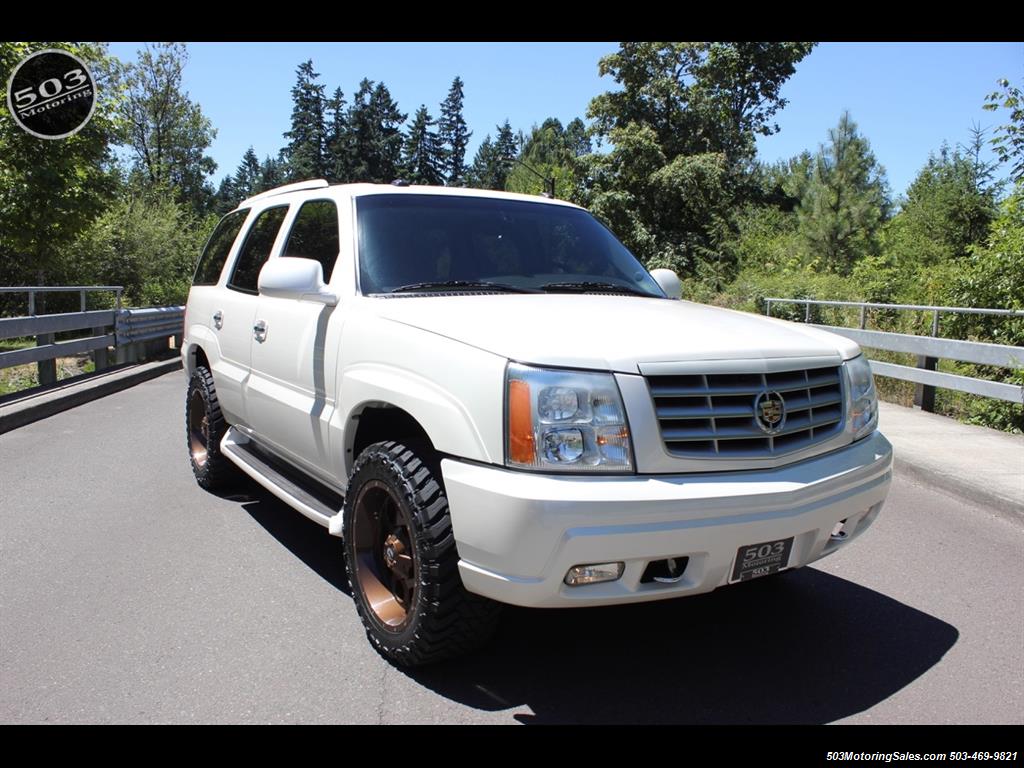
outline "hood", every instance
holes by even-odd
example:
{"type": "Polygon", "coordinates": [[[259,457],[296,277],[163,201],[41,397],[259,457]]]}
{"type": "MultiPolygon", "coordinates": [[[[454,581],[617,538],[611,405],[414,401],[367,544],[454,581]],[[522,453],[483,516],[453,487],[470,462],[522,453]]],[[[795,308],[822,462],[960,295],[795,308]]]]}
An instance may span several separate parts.
{"type": "Polygon", "coordinates": [[[644,363],[684,361],[805,357],[834,357],[836,362],[856,356],[860,349],[853,341],[809,326],[691,302],[610,295],[574,294],[504,294],[377,298],[369,299],[379,317],[432,332],[520,362],[541,365],[637,373],[644,363]]]}

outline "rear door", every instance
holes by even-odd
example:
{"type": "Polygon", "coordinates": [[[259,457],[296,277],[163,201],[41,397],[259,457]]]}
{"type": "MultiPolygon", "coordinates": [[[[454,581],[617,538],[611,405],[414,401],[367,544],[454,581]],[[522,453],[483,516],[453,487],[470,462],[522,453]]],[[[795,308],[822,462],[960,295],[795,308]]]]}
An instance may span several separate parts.
{"type": "MultiPolygon", "coordinates": [[[[265,332],[254,340],[251,363],[252,373],[246,389],[247,408],[252,427],[262,442],[325,479],[330,479],[329,422],[334,413],[337,340],[345,311],[345,299],[335,308],[317,302],[260,296],[255,321],[265,332]]],[[[313,259],[321,264],[324,282],[331,283],[340,248],[338,207],[332,199],[314,199],[303,202],[289,224],[280,255],[313,259]]]]}
{"type": "Polygon", "coordinates": [[[246,425],[250,424],[249,411],[246,406],[244,391],[250,372],[251,352],[254,335],[254,322],[258,301],[257,280],[260,270],[272,251],[288,209],[288,205],[279,205],[264,209],[253,216],[227,279],[226,290],[221,290],[211,316],[220,351],[220,360],[215,371],[218,396],[231,422],[246,425]]]}

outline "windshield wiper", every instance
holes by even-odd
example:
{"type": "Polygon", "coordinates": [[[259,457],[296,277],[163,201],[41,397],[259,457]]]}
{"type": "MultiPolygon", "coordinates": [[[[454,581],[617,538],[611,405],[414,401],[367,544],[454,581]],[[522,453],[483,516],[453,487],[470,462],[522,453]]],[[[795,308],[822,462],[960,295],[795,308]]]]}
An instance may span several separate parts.
{"type": "Polygon", "coordinates": [[[628,286],[614,283],[590,281],[583,281],[579,282],[562,282],[548,283],[541,286],[541,290],[549,292],[578,292],[583,293],[590,292],[619,293],[654,298],[658,298],[647,292],[628,286]]]}
{"type": "Polygon", "coordinates": [[[462,290],[474,290],[497,291],[515,293],[536,293],[541,292],[536,289],[495,282],[483,281],[450,280],[446,281],[422,282],[405,285],[392,289],[389,293],[397,293],[427,291],[462,290]]]}

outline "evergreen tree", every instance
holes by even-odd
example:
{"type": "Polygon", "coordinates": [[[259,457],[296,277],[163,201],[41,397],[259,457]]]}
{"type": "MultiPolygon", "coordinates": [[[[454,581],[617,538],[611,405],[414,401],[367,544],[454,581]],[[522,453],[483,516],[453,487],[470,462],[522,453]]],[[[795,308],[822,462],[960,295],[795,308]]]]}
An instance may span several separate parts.
{"type": "Polygon", "coordinates": [[[878,249],[878,232],[886,218],[889,206],[884,170],[877,162],[866,138],[861,136],[848,112],[844,112],[836,128],[829,130],[829,144],[819,148],[808,184],[797,210],[800,232],[807,244],[811,257],[832,271],[847,273],[858,258],[876,253],[878,249]]]}
{"type": "Polygon", "coordinates": [[[235,173],[233,181],[233,191],[241,200],[256,193],[260,174],[260,163],[251,145],[245,153],[235,173]]]}
{"type": "Polygon", "coordinates": [[[283,151],[288,164],[288,178],[293,181],[320,178],[327,176],[325,108],[324,85],[316,83],[320,74],[314,71],[312,61],[308,60],[297,67],[296,83],[291,92],[293,103],[290,130],[283,135],[289,140],[283,151]]]}
{"type": "Polygon", "coordinates": [[[345,183],[351,179],[351,138],[343,93],[340,88],[336,88],[332,96],[327,102],[327,111],[328,127],[326,141],[327,165],[327,180],[333,183],[345,183]]]}
{"type": "Polygon", "coordinates": [[[275,159],[268,156],[261,165],[260,169],[258,187],[258,192],[260,192],[272,189],[285,183],[286,173],[286,169],[284,161],[280,159],[275,159]]]}
{"type": "Polygon", "coordinates": [[[398,108],[385,85],[363,79],[355,95],[347,116],[350,151],[350,181],[388,183],[396,178],[401,160],[403,139],[400,127],[406,117],[398,108]]]}
{"type": "Polygon", "coordinates": [[[438,135],[432,129],[436,123],[429,114],[424,104],[417,111],[405,141],[405,148],[403,158],[403,173],[406,180],[413,184],[441,185],[444,181],[444,158],[438,135]]]}
{"type": "Polygon", "coordinates": [[[472,164],[467,170],[466,178],[469,186],[481,189],[497,189],[495,178],[495,148],[489,133],[478,148],[472,164]]]}
{"type": "Polygon", "coordinates": [[[447,186],[465,186],[467,168],[465,162],[466,149],[472,133],[468,129],[463,116],[464,84],[460,77],[456,76],[452,83],[448,94],[441,106],[441,115],[439,121],[439,137],[445,156],[444,170],[447,186]]]}
{"type": "Polygon", "coordinates": [[[506,186],[506,182],[518,156],[519,144],[507,118],[503,125],[497,127],[498,132],[494,147],[495,151],[496,184],[495,189],[504,190],[506,186]]]}
{"type": "Polygon", "coordinates": [[[371,177],[374,181],[389,183],[398,177],[403,143],[401,127],[406,118],[406,114],[400,112],[397,104],[392,98],[388,89],[383,83],[379,83],[374,89],[370,102],[373,125],[376,134],[375,149],[369,168],[371,177]]]}

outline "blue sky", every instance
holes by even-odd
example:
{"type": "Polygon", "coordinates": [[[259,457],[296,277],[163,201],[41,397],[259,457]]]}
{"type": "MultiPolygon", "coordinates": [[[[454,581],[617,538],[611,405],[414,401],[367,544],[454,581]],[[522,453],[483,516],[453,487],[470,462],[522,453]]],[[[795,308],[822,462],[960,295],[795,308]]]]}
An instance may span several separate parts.
{"type": "MultiPolygon", "coordinates": [[[[617,49],[617,43],[191,43],[184,85],[219,131],[210,153],[219,165],[214,180],[235,169],[250,144],[259,156],[275,155],[283,144],[291,112],[290,92],[298,63],[311,58],[329,92],[339,85],[349,98],[363,77],[385,82],[403,111],[411,114],[423,102],[435,117],[455,74],[465,81],[467,123],[474,132],[468,160],[486,134],[508,117],[515,129],[525,129],[551,115],[565,122],[583,116],[592,97],[615,86],[611,79],[598,77],[597,59],[617,49]]],[[[849,110],[887,172],[894,193],[901,194],[928,158],[944,142],[967,142],[972,122],[992,127],[999,118],[980,109],[984,98],[1001,76],[1020,84],[1024,70],[1024,43],[824,43],[803,60],[782,91],[791,104],[776,117],[781,133],[758,140],[760,158],[771,161],[818,148],[845,108],[849,110]]],[[[111,52],[123,60],[133,60],[139,43],[112,43],[111,52]]]]}

